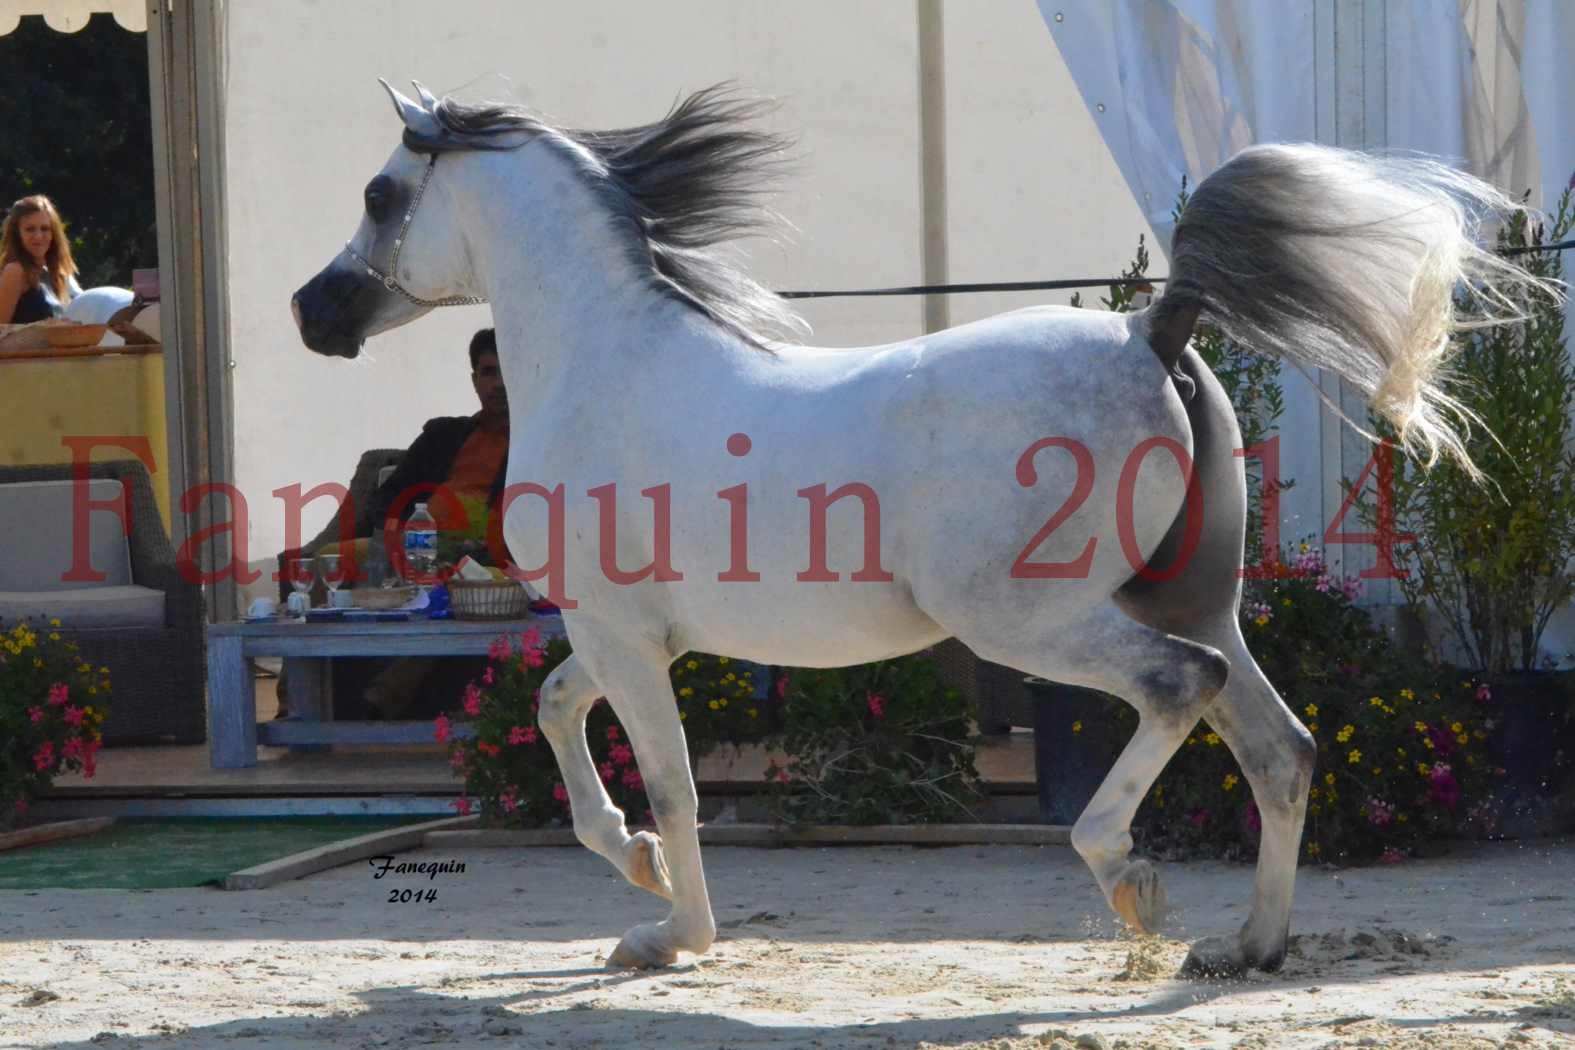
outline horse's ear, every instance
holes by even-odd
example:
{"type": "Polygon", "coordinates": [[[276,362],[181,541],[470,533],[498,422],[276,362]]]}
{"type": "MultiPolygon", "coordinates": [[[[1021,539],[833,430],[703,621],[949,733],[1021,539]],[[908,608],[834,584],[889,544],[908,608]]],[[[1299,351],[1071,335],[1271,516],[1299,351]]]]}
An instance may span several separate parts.
{"type": "Polygon", "coordinates": [[[434,111],[440,101],[420,82],[412,80],[412,85],[415,89],[422,105],[427,111],[434,111]]]}
{"type": "Polygon", "coordinates": [[[383,78],[378,79],[388,93],[400,118],[409,132],[419,139],[428,140],[436,140],[442,138],[442,130],[435,117],[429,109],[410,100],[403,95],[383,78]]]}

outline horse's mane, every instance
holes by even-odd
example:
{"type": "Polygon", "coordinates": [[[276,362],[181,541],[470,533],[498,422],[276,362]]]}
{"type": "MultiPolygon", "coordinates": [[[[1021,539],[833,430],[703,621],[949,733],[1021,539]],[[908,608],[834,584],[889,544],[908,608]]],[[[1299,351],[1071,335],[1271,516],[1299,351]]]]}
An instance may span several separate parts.
{"type": "Polygon", "coordinates": [[[783,299],[750,277],[726,242],[742,236],[773,233],[782,221],[761,203],[782,171],[791,139],[748,126],[770,107],[769,103],[740,97],[724,84],[690,94],[656,123],[624,129],[592,131],[559,127],[519,105],[488,103],[471,106],[446,97],[431,110],[444,130],[473,140],[495,134],[529,131],[566,150],[629,237],[629,249],[636,264],[648,270],[654,289],[692,306],[762,350],[768,339],[796,340],[809,330],[783,299]]]}

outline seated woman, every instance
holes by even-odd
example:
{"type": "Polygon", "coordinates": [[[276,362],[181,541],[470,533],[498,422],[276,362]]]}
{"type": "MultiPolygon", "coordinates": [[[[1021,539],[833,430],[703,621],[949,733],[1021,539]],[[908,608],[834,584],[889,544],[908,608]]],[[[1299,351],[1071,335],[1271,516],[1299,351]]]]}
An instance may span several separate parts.
{"type": "Polygon", "coordinates": [[[75,278],[76,270],[59,212],[46,196],[36,195],[20,199],[13,204],[0,229],[0,323],[25,324],[61,316],[70,300],[82,291],[75,278]]]}

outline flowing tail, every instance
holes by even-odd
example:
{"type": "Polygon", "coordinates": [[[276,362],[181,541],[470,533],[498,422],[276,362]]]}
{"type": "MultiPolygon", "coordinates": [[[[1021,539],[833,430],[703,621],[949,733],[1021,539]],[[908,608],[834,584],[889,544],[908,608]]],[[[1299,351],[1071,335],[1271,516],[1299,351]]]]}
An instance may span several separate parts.
{"type": "Polygon", "coordinates": [[[1476,245],[1482,220],[1509,214],[1520,206],[1485,182],[1434,161],[1412,157],[1383,157],[1309,144],[1273,144],[1245,149],[1200,183],[1181,215],[1173,239],[1171,274],[1163,296],[1152,308],[1149,325],[1160,357],[1179,352],[1199,312],[1242,346],[1305,366],[1331,369],[1359,388],[1371,406],[1394,426],[1404,447],[1431,467],[1442,454],[1453,458],[1474,478],[1479,475],[1463,444],[1473,416],[1443,388],[1451,334],[1461,328],[1515,322],[1525,315],[1515,301],[1531,293],[1560,296],[1561,288],[1476,245]],[[1468,319],[1458,313],[1454,291],[1463,281],[1476,301],[1468,319]]]}

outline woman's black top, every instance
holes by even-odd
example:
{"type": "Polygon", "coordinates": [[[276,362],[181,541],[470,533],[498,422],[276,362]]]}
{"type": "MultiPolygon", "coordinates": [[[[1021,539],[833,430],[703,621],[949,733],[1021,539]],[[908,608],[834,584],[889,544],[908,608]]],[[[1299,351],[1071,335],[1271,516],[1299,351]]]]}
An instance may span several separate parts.
{"type": "MultiPolygon", "coordinates": [[[[66,307],[56,296],[46,273],[45,278],[25,292],[18,300],[11,322],[15,324],[25,324],[61,316],[66,307]]],[[[68,282],[70,291],[73,295],[81,292],[73,277],[68,282]]]]}

